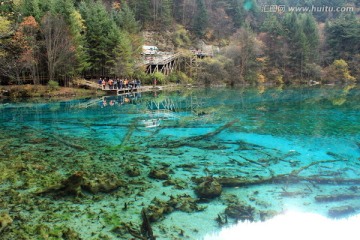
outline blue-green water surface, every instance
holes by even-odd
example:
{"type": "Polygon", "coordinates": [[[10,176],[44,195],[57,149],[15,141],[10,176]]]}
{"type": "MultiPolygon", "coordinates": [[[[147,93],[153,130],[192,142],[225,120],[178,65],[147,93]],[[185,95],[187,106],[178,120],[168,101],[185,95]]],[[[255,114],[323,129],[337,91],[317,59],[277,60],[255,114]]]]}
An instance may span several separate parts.
{"type": "Polygon", "coordinates": [[[16,102],[3,101],[0,106],[0,212],[12,218],[13,222],[2,232],[4,239],[62,239],[130,239],[136,235],[149,236],[147,232],[141,231],[142,209],[146,212],[156,239],[201,239],[206,234],[218,231],[223,227],[242,220],[264,221],[288,209],[298,209],[309,212],[315,212],[331,218],[341,218],[360,213],[360,88],[356,86],[325,86],[321,87],[183,89],[165,92],[133,93],[129,95],[46,103],[16,102]],[[218,181],[222,187],[220,196],[208,197],[201,196],[194,191],[200,183],[218,181]],[[75,181],[72,177],[77,176],[81,180],[75,181]]]}

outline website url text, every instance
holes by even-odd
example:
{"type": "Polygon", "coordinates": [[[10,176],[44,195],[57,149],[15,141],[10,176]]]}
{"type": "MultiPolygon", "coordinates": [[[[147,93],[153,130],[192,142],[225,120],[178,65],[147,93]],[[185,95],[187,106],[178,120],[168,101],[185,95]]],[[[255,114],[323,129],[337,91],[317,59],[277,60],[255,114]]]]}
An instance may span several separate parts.
{"type": "Polygon", "coordinates": [[[288,12],[354,12],[355,8],[351,6],[342,7],[338,7],[326,6],[325,5],[321,6],[301,7],[294,7],[282,5],[264,5],[260,8],[262,12],[267,12],[282,13],[287,11],[288,12]]]}

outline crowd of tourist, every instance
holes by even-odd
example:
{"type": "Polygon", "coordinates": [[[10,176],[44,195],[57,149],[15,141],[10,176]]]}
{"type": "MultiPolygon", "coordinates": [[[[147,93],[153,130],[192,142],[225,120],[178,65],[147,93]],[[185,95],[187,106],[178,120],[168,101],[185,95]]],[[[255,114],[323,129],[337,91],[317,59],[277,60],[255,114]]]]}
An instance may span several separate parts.
{"type": "Polygon", "coordinates": [[[141,81],[138,79],[129,80],[126,78],[122,79],[118,78],[112,79],[114,78],[101,78],[98,80],[99,88],[100,86],[103,90],[108,89],[130,89],[137,88],[141,87],[141,81]]]}

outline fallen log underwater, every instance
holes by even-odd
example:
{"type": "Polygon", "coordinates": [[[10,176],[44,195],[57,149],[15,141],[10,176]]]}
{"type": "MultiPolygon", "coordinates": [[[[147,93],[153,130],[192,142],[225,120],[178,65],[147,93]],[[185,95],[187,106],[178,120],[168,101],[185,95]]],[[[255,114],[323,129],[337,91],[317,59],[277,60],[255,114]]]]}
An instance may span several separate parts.
{"type": "Polygon", "coordinates": [[[164,141],[166,142],[147,144],[152,148],[177,148],[185,146],[191,146],[192,142],[196,142],[198,141],[207,139],[220,133],[234,124],[240,120],[237,119],[230,122],[229,122],[213,131],[206,134],[197,136],[189,137],[183,139],[171,141],[164,141]]]}
{"type": "MultiPolygon", "coordinates": [[[[299,176],[300,172],[315,165],[325,163],[331,163],[340,161],[342,160],[328,160],[322,161],[313,162],[307,165],[293,171],[287,174],[273,175],[269,177],[257,178],[233,177],[213,177],[224,187],[240,187],[254,185],[281,183],[287,184],[292,183],[297,183],[306,181],[315,183],[320,184],[338,184],[336,185],[345,184],[360,184],[360,179],[346,178],[323,178],[319,176],[299,176]]],[[[191,179],[196,183],[200,183],[204,181],[207,177],[202,177],[198,178],[194,177],[191,179]]]]}

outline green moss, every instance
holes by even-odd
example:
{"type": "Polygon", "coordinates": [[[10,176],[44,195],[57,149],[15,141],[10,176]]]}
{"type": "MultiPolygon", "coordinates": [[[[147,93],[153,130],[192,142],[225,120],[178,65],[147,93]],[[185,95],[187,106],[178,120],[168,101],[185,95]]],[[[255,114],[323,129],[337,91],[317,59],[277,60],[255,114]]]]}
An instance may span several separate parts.
{"type": "Polygon", "coordinates": [[[91,212],[87,212],[86,215],[89,219],[95,219],[96,218],[98,214],[95,212],[89,211],[91,212]]]}
{"type": "Polygon", "coordinates": [[[139,151],[139,148],[137,146],[133,146],[125,145],[126,146],[122,146],[122,150],[128,152],[135,152],[139,151]]]}
{"type": "Polygon", "coordinates": [[[119,226],[122,222],[120,217],[115,213],[110,213],[106,214],[103,218],[103,219],[106,225],[117,226],[119,226]]]}
{"type": "Polygon", "coordinates": [[[121,144],[117,145],[111,146],[106,147],[105,151],[109,153],[110,152],[116,153],[117,152],[137,152],[139,151],[139,147],[130,145],[126,145],[122,146],[121,144]]]}
{"type": "Polygon", "coordinates": [[[52,216],[55,216],[53,217],[63,221],[71,220],[73,217],[71,213],[66,212],[62,212],[60,213],[56,213],[52,216]]]}
{"type": "Polygon", "coordinates": [[[55,226],[55,227],[51,229],[48,231],[50,236],[54,237],[58,237],[54,239],[64,239],[62,238],[64,227],[65,226],[55,226]]]}

